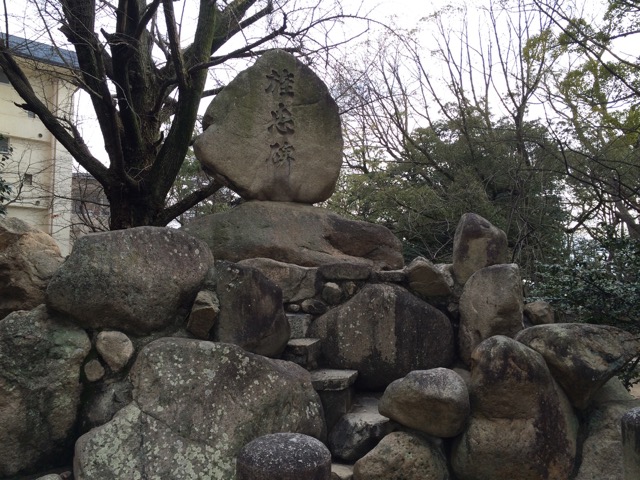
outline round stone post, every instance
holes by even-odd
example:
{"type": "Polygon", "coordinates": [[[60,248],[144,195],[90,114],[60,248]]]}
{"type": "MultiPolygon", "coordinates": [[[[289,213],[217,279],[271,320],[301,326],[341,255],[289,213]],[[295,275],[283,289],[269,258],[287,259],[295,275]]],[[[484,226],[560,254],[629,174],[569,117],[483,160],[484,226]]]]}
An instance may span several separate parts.
{"type": "Polygon", "coordinates": [[[637,407],[624,414],[621,420],[622,428],[623,453],[624,471],[624,480],[635,480],[640,479],[640,407],[637,407]]]}
{"type": "Polygon", "coordinates": [[[331,480],[331,455],[327,447],[318,440],[306,435],[294,433],[277,433],[263,436],[256,439],[245,445],[237,457],[236,472],[236,480],[331,480]]]}

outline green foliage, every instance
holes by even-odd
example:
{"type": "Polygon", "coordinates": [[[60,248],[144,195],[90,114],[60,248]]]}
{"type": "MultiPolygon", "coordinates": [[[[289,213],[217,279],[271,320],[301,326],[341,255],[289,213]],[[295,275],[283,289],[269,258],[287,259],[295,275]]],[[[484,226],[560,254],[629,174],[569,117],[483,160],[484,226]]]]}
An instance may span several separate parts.
{"type": "Polygon", "coordinates": [[[352,172],[343,176],[341,186],[329,202],[329,207],[343,214],[349,214],[367,221],[382,224],[389,228],[403,241],[405,258],[409,260],[419,255],[438,262],[451,262],[453,236],[459,218],[466,212],[476,212],[507,232],[514,259],[527,269],[548,250],[562,243],[562,223],[565,218],[559,196],[558,178],[545,171],[544,165],[552,145],[546,137],[545,130],[536,123],[525,124],[520,139],[512,122],[508,118],[486,124],[486,118],[475,112],[467,113],[463,121],[442,121],[434,123],[432,128],[415,129],[398,160],[370,162],[366,172],[352,172]],[[523,143],[526,151],[518,151],[523,143]]]}
{"type": "MultiPolygon", "coordinates": [[[[194,192],[204,187],[210,183],[211,179],[202,169],[192,150],[189,150],[184,162],[181,167],[167,198],[168,205],[174,204],[182,200],[194,192]]],[[[203,200],[182,213],[175,220],[181,224],[181,225],[198,216],[216,213],[227,210],[232,204],[238,200],[238,196],[230,190],[223,187],[212,195],[203,200]]]]}
{"type": "MultiPolygon", "coordinates": [[[[530,293],[531,300],[542,299],[551,304],[562,321],[574,322],[574,321],[615,326],[640,335],[640,312],[637,307],[640,303],[640,241],[621,235],[609,225],[603,224],[594,231],[594,238],[577,240],[570,253],[559,256],[559,261],[540,265],[530,293]]],[[[640,381],[640,374],[632,363],[622,373],[620,377],[627,387],[640,381]]]]}

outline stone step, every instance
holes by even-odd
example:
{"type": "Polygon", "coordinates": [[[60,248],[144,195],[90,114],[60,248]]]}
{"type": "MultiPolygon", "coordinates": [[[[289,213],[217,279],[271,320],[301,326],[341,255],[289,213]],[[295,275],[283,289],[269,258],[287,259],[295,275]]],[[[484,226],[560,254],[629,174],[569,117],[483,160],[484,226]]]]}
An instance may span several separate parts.
{"type": "Polygon", "coordinates": [[[353,465],[346,464],[332,463],[331,468],[331,480],[353,480],[353,465]]]}
{"type": "Polygon", "coordinates": [[[353,385],[359,372],[352,370],[320,369],[311,371],[311,378],[313,386],[318,393],[322,403],[325,415],[325,419],[327,426],[327,431],[330,431],[341,416],[348,412],[351,408],[354,391],[353,385]]]}
{"type": "Polygon", "coordinates": [[[318,362],[321,352],[321,340],[316,338],[297,338],[295,339],[290,339],[282,355],[282,359],[293,362],[309,370],[317,369],[318,362]]]}
{"type": "Polygon", "coordinates": [[[314,318],[312,314],[296,313],[287,313],[286,316],[290,326],[290,339],[306,338],[310,326],[314,318]]]}
{"type": "Polygon", "coordinates": [[[398,429],[399,425],[388,418],[379,414],[378,409],[379,398],[371,395],[359,395],[354,398],[352,409],[338,420],[330,432],[328,442],[333,457],[346,462],[356,462],[374,448],[383,437],[398,429]]]}

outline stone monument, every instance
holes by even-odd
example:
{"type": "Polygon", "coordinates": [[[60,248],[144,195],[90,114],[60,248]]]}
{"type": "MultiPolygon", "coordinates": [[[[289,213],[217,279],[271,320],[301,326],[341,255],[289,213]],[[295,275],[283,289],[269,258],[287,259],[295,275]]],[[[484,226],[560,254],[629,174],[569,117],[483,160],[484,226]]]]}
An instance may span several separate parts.
{"type": "Polygon", "coordinates": [[[247,200],[263,200],[312,204],[326,200],[333,193],[342,162],[342,140],[340,119],[337,106],[326,86],[315,73],[292,55],[280,50],[273,50],[260,57],[253,66],[242,72],[218,94],[207,109],[203,122],[204,132],[195,142],[194,150],[204,169],[247,200]]]}

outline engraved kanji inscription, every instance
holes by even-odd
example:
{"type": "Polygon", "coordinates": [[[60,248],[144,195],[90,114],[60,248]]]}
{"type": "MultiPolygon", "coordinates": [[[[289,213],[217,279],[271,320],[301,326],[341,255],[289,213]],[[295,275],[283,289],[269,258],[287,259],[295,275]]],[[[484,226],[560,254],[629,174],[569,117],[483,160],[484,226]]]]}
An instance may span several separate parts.
{"type": "Polygon", "coordinates": [[[270,81],[264,92],[270,93],[278,91],[279,95],[293,96],[294,94],[293,88],[294,80],[294,74],[289,72],[287,69],[283,69],[282,72],[272,69],[271,73],[266,75],[266,78],[270,81]]]}
{"type": "Polygon", "coordinates": [[[291,113],[283,103],[279,103],[277,110],[271,112],[272,121],[268,127],[269,132],[273,132],[274,129],[281,134],[285,135],[287,134],[291,134],[295,132],[294,128],[295,124],[291,113]]]}
{"type": "Polygon", "coordinates": [[[284,164],[286,161],[289,165],[291,161],[295,161],[293,154],[295,148],[288,142],[284,142],[282,146],[277,142],[270,145],[271,150],[270,155],[267,161],[271,161],[273,164],[277,165],[284,164]]]}

